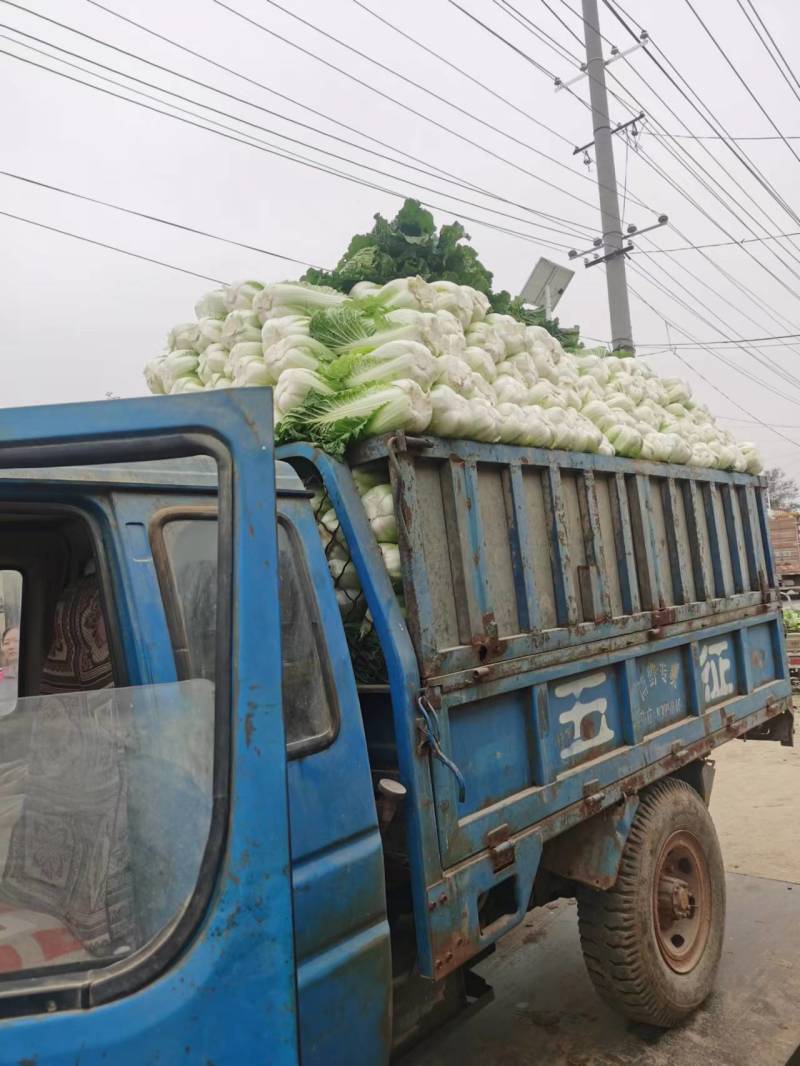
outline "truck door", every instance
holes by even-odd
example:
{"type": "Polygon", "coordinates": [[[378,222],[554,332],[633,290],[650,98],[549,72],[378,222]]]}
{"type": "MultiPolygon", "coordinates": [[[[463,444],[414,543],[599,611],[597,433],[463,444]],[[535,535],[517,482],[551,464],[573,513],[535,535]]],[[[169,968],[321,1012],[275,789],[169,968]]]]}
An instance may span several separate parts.
{"type": "MultiPolygon", "coordinates": [[[[286,735],[301,1057],[304,1066],[349,1066],[355,1059],[372,1065],[388,1061],[390,1051],[391,959],[381,840],[360,707],[339,608],[308,497],[299,479],[280,463],[289,476],[278,476],[277,505],[283,707],[286,735]],[[342,1019],[348,1017],[344,1039],[342,1019]]],[[[186,497],[163,508],[158,498],[144,501],[159,510],[141,515],[142,501],[122,492],[114,502],[119,524],[150,526],[152,550],[166,602],[180,604],[169,625],[179,678],[214,677],[214,647],[208,636],[218,536],[216,508],[186,497]]],[[[253,729],[250,743],[260,747],[261,736],[253,729]]]]}
{"type": "Polygon", "coordinates": [[[274,454],[270,395],[260,390],[3,411],[0,439],[0,569],[12,576],[9,588],[21,587],[18,668],[13,691],[3,684],[0,726],[0,1061],[55,1066],[114,1062],[119,1066],[187,1062],[295,1064],[299,1061],[284,726],[281,709],[274,454]],[[164,606],[131,580],[120,559],[120,532],[91,473],[72,472],[52,481],[20,478],[19,469],[128,462],[201,455],[212,456],[218,470],[220,530],[216,590],[216,679],[154,675],[147,645],[167,638],[164,606]]]}

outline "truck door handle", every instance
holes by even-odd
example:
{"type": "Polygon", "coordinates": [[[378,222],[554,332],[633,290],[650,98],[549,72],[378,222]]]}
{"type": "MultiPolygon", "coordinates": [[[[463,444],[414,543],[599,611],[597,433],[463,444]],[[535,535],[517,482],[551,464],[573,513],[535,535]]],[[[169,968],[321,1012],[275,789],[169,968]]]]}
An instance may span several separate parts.
{"type": "Polygon", "coordinates": [[[433,708],[423,696],[419,696],[417,702],[424,721],[423,732],[423,743],[429,747],[433,755],[449,769],[456,779],[458,786],[458,793],[459,803],[464,803],[466,795],[466,786],[464,777],[457,764],[442,751],[439,740],[440,736],[437,714],[433,708]]]}

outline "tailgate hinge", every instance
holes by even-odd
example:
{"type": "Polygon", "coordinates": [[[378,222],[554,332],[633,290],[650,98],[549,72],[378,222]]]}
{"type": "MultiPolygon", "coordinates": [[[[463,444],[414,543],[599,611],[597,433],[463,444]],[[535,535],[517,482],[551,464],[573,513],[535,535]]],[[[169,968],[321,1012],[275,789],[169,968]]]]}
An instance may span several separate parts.
{"type": "Polygon", "coordinates": [[[510,837],[510,832],[508,824],[504,823],[488,833],[485,839],[489,852],[491,864],[494,872],[498,872],[513,864],[516,858],[515,844],[510,837]]]}

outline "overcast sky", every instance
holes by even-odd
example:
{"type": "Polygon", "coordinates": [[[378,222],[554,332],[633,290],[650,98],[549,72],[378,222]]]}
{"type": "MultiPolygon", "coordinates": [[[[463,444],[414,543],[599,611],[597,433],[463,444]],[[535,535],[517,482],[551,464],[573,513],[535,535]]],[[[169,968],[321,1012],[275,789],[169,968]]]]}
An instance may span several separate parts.
{"type": "MultiPolygon", "coordinates": [[[[264,142],[436,205],[437,223],[468,215],[529,235],[526,239],[465,220],[475,246],[499,285],[518,292],[539,254],[565,262],[568,247],[586,248],[572,232],[599,232],[595,175],[570,148],[592,137],[586,80],[556,94],[548,77],[445,0],[281,0],[291,11],[465,109],[465,115],[299,23],[267,0],[225,0],[232,7],[309,50],[308,56],[209,0],[106,0],[108,8],[388,145],[384,148],[129,25],[85,0],[22,0],[31,10],[250,102],[239,103],[99,45],[0,0],[4,39],[0,50],[132,96],[19,44],[56,52],[13,31],[19,30],[158,86],[126,83],[161,97],[168,88],[194,102],[172,101],[195,112],[203,102],[236,117],[203,114],[264,142]],[[296,119],[390,156],[415,155],[426,170],[442,170],[520,206],[459,188],[446,177],[430,177],[293,124],[296,119]],[[375,20],[367,6],[562,135],[556,137],[375,20]],[[369,90],[371,85],[441,125],[430,123],[369,90]],[[317,55],[363,80],[364,87],[318,62],[317,55]],[[354,161],[344,162],[319,153],[319,146],[354,161]],[[537,220],[530,208],[567,221],[537,220]],[[313,147],[281,140],[282,132],[313,147]],[[538,236],[567,247],[550,248],[538,236]]],[[[335,263],[352,233],[367,229],[376,210],[392,216],[402,200],[149,111],[2,54],[0,60],[4,114],[2,169],[323,266],[335,263]]],[[[2,291],[0,404],[7,406],[143,394],[142,365],[161,351],[168,327],[189,317],[208,282],[0,216],[2,291]]],[[[702,340],[800,333],[800,244],[799,240],[747,245],[777,278],[773,278],[739,247],[632,259],[696,308],[707,323],[632,270],[628,281],[659,313],[632,297],[634,339],[662,374],[682,376],[740,438],[758,441],[766,460],[800,477],[800,346],[667,352],[665,317],[702,340]],[[692,295],[662,273],[661,263],[692,295]],[[773,434],[761,422],[786,427],[773,434]]],[[[302,267],[1,177],[0,209],[225,281],[250,276],[268,281],[297,276],[302,267]]],[[[705,34],[685,1],[626,0],[625,9],[686,78],[699,96],[736,138],[775,136],[775,131],[705,34]]],[[[740,240],[753,234],[681,168],[646,123],[640,140],[645,154],[677,182],[677,191],[617,137],[617,181],[627,187],[625,221],[645,228],[663,211],[694,244],[728,240],[711,218],[740,240]]],[[[777,139],[739,142],[786,207],[778,205],[720,141],[680,141],[676,151],[687,151],[729,190],[724,199],[736,213],[753,212],[757,235],[798,231],[800,159],[777,139]]],[[[800,102],[764,51],[738,4],[692,1],[782,133],[800,137],[800,102]]],[[[711,131],[641,50],[609,67],[649,115],[671,133],[711,131]]],[[[579,259],[574,279],[557,312],[563,323],[580,323],[584,336],[608,341],[610,334],[603,267],[586,270],[579,259]]],[[[566,80],[576,73],[570,59],[537,40],[493,0],[458,0],[537,63],[566,80]]],[[[791,0],[754,0],[756,8],[791,63],[800,30],[800,7],[791,0]]],[[[576,55],[580,45],[539,0],[510,0],[518,10],[576,55]]],[[[601,28],[612,44],[628,49],[631,39],[601,4],[601,28]]],[[[549,0],[551,6],[580,37],[583,24],[570,10],[579,0],[549,0]]],[[[651,236],[660,248],[683,247],[685,239],[666,227],[651,236]]],[[[612,99],[612,121],[627,121],[633,112],[612,99]]],[[[672,328],[672,342],[689,340],[672,328]]],[[[800,158],[800,139],[788,142],[800,158]]]]}

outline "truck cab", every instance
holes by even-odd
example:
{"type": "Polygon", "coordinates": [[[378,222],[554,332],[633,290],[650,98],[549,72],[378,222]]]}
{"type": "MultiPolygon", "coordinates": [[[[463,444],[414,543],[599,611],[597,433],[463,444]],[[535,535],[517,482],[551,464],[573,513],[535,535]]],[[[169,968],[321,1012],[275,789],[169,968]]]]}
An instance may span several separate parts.
{"type": "Polygon", "coordinates": [[[0,564],[10,619],[19,630],[19,657],[0,698],[0,1061],[52,1064],[263,1061],[278,1064],[381,1063],[486,991],[471,968],[533,907],[564,894],[579,896],[585,950],[599,991],[634,1016],[672,1024],[706,996],[721,948],[724,901],[706,806],[712,775],[706,757],[716,744],[740,736],[791,741],[790,690],[761,490],[752,478],[528,449],[396,437],[367,443],[346,465],[304,445],[273,449],[270,393],[234,390],[218,394],[6,411],[0,447],[0,564]],[[665,991],[663,1000],[635,1002],[613,988],[602,958],[613,948],[596,929],[610,900],[635,908],[624,873],[642,859],[644,827],[667,842],[643,889],[656,899],[653,942],[641,948],[665,991]],[[321,491],[332,502],[368,604],[378,673],[366,680],[342,614],[311,501],[321,491]],[[405,607],[398,602],[356,490],[350,467],[386,469],[396,495],[405,607]]]}

